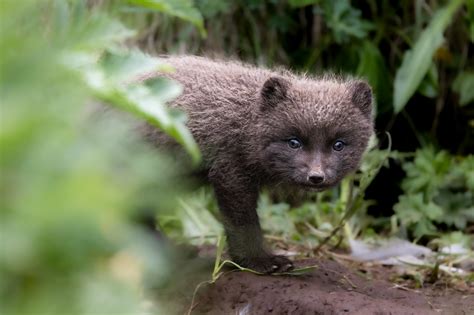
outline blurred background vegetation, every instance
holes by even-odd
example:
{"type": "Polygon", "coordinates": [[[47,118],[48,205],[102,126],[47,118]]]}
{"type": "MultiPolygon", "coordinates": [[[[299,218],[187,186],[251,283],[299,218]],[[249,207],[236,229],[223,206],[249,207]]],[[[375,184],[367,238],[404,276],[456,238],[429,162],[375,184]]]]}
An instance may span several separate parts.
{"type": "Polygon", "coordinates": [[[124,86],[122,82],[143,71],[168,68],[151,55],[183,53],[235,58],[262,66],[284,66],[296,71],[318,74],[328,71],[365,77],[375,89],[377,112],[376,119],[377,137],[360,170],[333,190],[295,202],[279,201],[265,193],[258,208],[269,238],[313,249],[343,221],[345,228],[329,244],[347,246],[348,239],[396,236],[436,248],[454,243],[472,252],[474,227],[474,26],[474,0],[435,1],[313,0],[113,0],[4,0],[0,2],[0,89],[1,227],[0,280],[1,308],[4,314],[160,313],[161,304],[150,298],[149,291],[166,285],[174,276],[175,254],[138,223],[143,216],[156,215],[161,230],[174,240],[194,244],[214,243],[221,232],[216,204],[208,186],[193,192],[177,175],[181,169],[165,154],[148,147],[133,131],[133,119],[144,119],[178,139],[196,163],[201,158],[194,142],[184,126],[185,115],[167,110],[165,104],[181,93],[179,84],[162,80],[124,86]],[[117,115],[95,108],[100,101],[131,114],[117,115]],[[387,131],[392,135],[391,152],[388,148],[387,131]]]}

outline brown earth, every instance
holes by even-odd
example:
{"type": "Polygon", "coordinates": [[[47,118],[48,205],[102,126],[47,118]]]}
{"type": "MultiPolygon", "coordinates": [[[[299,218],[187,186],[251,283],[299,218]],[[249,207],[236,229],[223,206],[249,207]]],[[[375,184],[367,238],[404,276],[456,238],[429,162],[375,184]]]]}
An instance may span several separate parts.
{"type": "Polygon", "coordinates": [[[355,273],[357,268],[346,267],[335,261],[326,259],[310,260],[296,263],[297,267],[316,265],[315,269],[306,274],[297,276],[262,276],[240,271],[228,272],[221,276],[216,283],[201,287],[190,310],[192,314],[332,314],[412,314],[416,315],[431,314],[474,314],[474,287],[466,286],[461,290],[452,287],[426,286],[421,289],[413,289],[392,283],[386,280],[390,271],[379,266],[374,274],[376,281],[355,273]]]}

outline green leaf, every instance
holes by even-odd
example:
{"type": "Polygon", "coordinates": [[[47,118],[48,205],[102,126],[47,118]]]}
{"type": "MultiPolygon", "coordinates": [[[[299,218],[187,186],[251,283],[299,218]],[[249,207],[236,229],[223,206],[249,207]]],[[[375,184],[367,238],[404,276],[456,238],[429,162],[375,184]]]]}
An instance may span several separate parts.
{"type": "Polygon", "coordinates": [[[196,0],[196,5],[205,18],[212,18],[229,12],[232,6],[233,1],[229,0],[198,0],[197,2],[196,0]]]}
{"type": "MultiPolygon", "coordinates": [[[[161,78],[154,78],[146,81],[145,85],[149,88],[153,98],[163,103],[168,102],[174,99],[181,94],[182,90],[182,86],[175,82],[167,79],[161,78]]],[[[170,113],[174,113],[173,116],[178,121],[184,122],[186,119],[184,113],[178,111],[184,115],[178,115],[178,113],[175,109],[175,111],[170,111],[170,113]]]]}
{"type": "Polygon", "coordinates": [[[453,83],[453,90],[457,92],[460,96],[460,105],[463,106],[474,101],[474,71],[464,71],[458,75],[453,83]]]}
{"type": "Polygon", "coordinates": [[[420,35],[413,48],[405,52],[402,63],[396,74],[394,86],[394,112],[399,113],[404,107],[410,98],[418,88],[423,78],[429,69],[432,62],[432,58],[437,48],[442,44],[444,31],[451,21],[454,14],[461,5],[463,4],[464,0],[453,0],[445,7],[436,12],[428,26],[420,35]]]}
{"type": "Polygon", "coordinates": [[[171,16],[175,16],[184,20],[190,22],[196,26],[199,30],[202,36],[205,37],[206,33],[202,16],[200,12],[194,7],[192,1],[188,0],[126,0],[127,3],[132,5],[141,7],[152,10],[158,11],[171,16]]]}
{"type": "Polygon", "coordinates": [[[473,236],[471,235],[466,235],[459,231],[455,231],[447,234],[442,235],[439,239],[434,240],[432,243],[442,247],[448,246],[456,244],[460,245],[466,248],[467,249],[471,247],[470,245],[473,240],[474,242],[473,236]]]}
{"type": "Polygon", "coordinates": [[[160,59],[149,56],[137,50],[133,50],[129,52],[106,52],[101,59],[101,65],[108,80],[111,80],[117,83],[121,83],[132,80],[138,75],[149,72],[158,71],[164,64],[160,59]]]}
{"type": "Polygon", "coordinates": [[[111,105],[140,117],[172,137],[186,149],[191,156],[195,164],[199,163],[201,158],[199,149],[190,132],[185,126],[186,118],[184,113],[178,113],[176,109],[169,109],[165,103],[174,99],[181,93],[182,87],[177,83],[164,78],[156,78],[141,82],[136,82],[136,75],[146,70],[156,71],[157,67],[161,64],[159,60],[135,51],[127,54],[122,52],[118,55],[108,51],[99,63],[87,63],[91,60],[87,54],[83,59],[76,56],[64,59],[73,61],[66,64],[81,74],[83,79],[99,99],[111,105]],[[132,83],[126,85],[127,81],[132,83]]]}

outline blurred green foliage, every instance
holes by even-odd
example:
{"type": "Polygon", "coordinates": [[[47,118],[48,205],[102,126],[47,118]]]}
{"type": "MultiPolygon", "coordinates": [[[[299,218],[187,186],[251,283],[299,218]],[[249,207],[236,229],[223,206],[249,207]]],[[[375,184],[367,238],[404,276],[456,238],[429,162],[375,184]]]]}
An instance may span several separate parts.
{"type": "Polygon", "coordinates": [[[458,70],[473,69],[473,60],[468,57],[470,35],[473,24],[472,4],[463,0],[426,2],[408,0],[393,2],[367,0],[363,1],[299,0],[280,1],[252,0],[196,0],[195,4],[202,14],[208,37],[203,38],[187,24],[164,18],[158,14],[128,16],[129,22],[142,29],[137,39],[141,47],[150,52],[163,53],[179,53],[227,55],[265,65],[285,65],[305,72],[318,73],[330,70],[347,73],[353,73],[367,78],[375,90],[379,113],[394,111],[398,113],[416,92],[431,98],[446,94],[446,90],[451,89],[458,70]],[[448,75],[435,79],[440,69],[448,75]],[[448,34],[443,36],[449,26],[448,34]]]}
{"type": "Polygon", "coordinates": [[[135,221],[141,215],[158,214],[160,228],[174,239],[195,244],[215,239],[221,233],[215,200],[207,187],[186,198],[181,194],[183,183],[176,179],[177,168],[169,158],[148,147],[132,130],[136,120],[144,120],[160,128],[180,142],[196,163],[201,159],[196,144],[185,127],[185,115],[164,106],[181,92],[179,84],[163,80],[133,81],[134,76],[149,71],[171,71],[161,61],[130,47],[137,46],[150,53],[202,53],[231,56],[269,66],[282,64],[299,71],[314,73],[330,70],[364,76],[373,86],[376,96],[378,120],[388,116],[380,130],[388,129],[395,119],[405,118],[419,142],[419,149],[403,153],[372,148],[366,155],[360,171],[337,188],[307,198],[294,205],[263,194],[258,205],[264,229],[277,239],[316,246],[343,222],[345,237],[374,236],[374,231],[403,234],[412,239],[433,238],[439,243],[462,242],[469,246],[468,234],[473,232],[474,159],[471,152],[474,121],[472,43],[474,39],[474,6],[472,1],[418,1],[242,0],[125,0],[121,1],[83,0],[0,0],[0,74],[1,126],[0,130],[1,208],[0,294],[2,314],[21,314],[160,313],[160,304],[149,303],[147,288],[167,283],[174,263],[165,248],[161,248],[135,221]],[[402,193],[390,216],[372,217],[367,210],[377,202],[363,196],[382,164],[387,167],[397,163],[401,165],[406,177],[399,183],[402,193]],[[99,101],[132,114],[134,118],[97,108],[99,101]],[[457,144],[450,151],[442,150],[439,138],[445,134],[457,144]],[[441,124],[443,111],[457,115],[449,130],[441,124]],[[415,124],[416,114],[429,126],[428,131],[415,124]],[[451,133],[461,127],[463,133],[451,133]]]}
{"type": "Polygon", "coordinates": [[[138,217],[175,208],[176,195],[184,184],[175,182],[175,172],[170,160],[150,148],[134,132],[132,119],[96,106],[99,101],[124,109],[148,120],[183,143],[197,161],[200,153],[185,126],[185,116],[170,111],[163,105],[181,92],[177,83],[157,81],[124,85],[123,79],[129,79],[138,71],[158,69],[159,61],[138,52],[125,50],[122,42],[135,33],[110,14],[84,1],[2,1],[0,12],[0,55],[1,128],[0,137],[1,175],[0,190],[2,198],[1,205],[0,297],[2,314],[130,314],[159,310],[159,305],[145,302],[148,296],[144,288],[158,286],[169,278],[170,264],[167,251],[136,223],[138,217]]]}
{"type": "Polygon", "coordinates": [[[463,106],[474,103],[474,71],[463,71],[458,75],[453,83],[453,88],[460,96],[460,105],[463,106]]]}

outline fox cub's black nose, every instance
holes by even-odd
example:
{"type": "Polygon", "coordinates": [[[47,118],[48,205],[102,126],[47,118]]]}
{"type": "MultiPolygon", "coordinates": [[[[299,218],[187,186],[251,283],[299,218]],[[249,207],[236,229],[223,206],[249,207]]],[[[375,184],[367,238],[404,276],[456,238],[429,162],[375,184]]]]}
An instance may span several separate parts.
{"type": "Polygon", "coordinates": [[[323,182],[324,180],[324,176],[321,174],[310,174],[308,177],[309,182],[313,184],[319,184],[323,182]]]}

